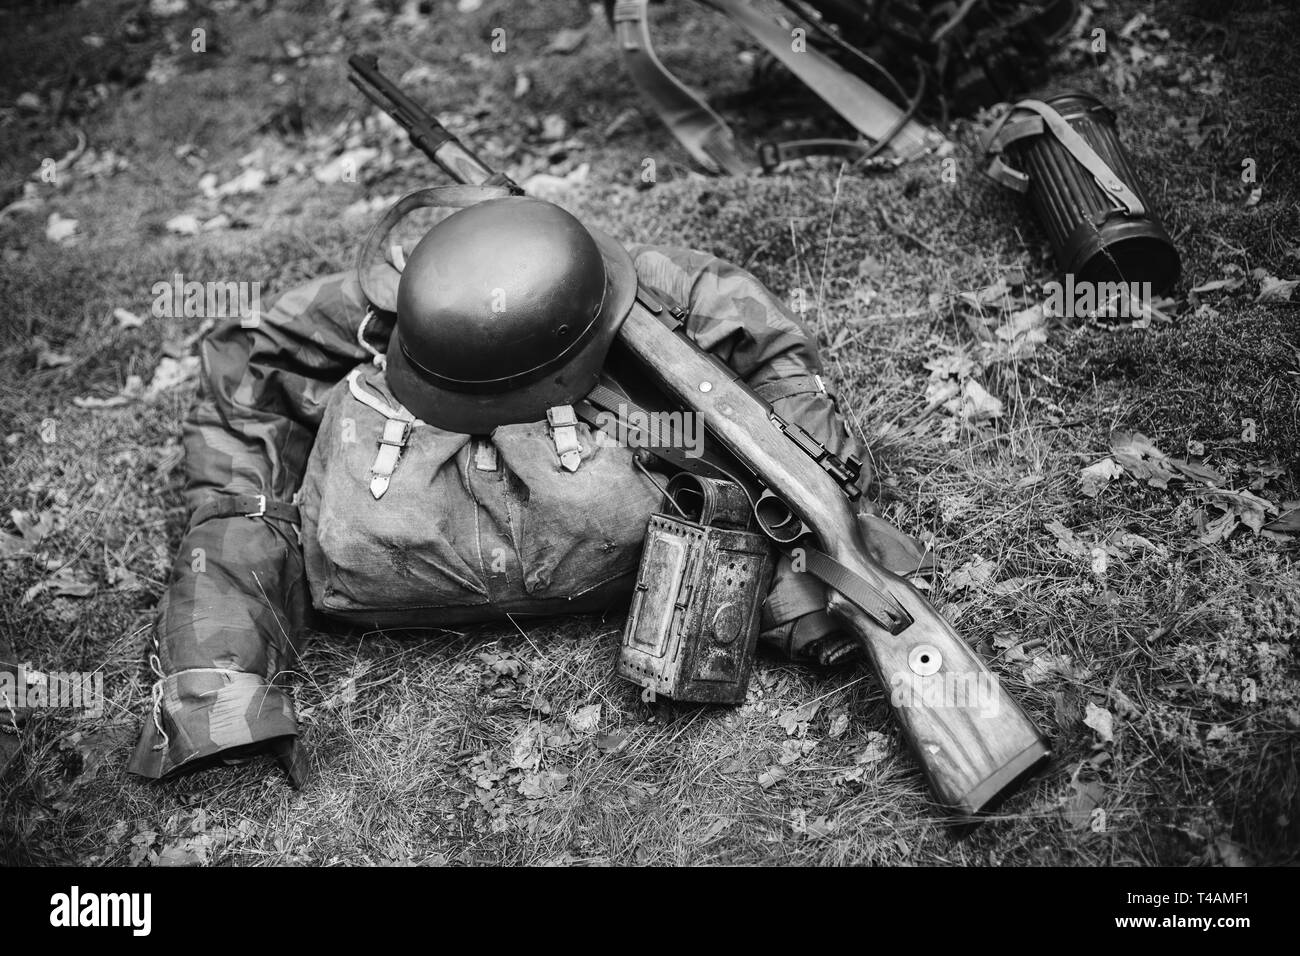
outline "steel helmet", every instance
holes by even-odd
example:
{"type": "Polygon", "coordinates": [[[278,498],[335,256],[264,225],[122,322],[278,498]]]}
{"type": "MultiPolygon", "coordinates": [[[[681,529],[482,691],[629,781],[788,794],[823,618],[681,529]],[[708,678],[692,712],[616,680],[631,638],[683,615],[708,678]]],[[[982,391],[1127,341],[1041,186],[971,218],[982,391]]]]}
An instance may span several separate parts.
{"type": "Polygon", "coordinates": [[[387,353],[386,378],[392,393],[416,416],[437,427],[463,433],[486,434],[499,425],[543,420],[549,407],[573,403],[593,389],[616,332],[632,306],[638,284],[631,256],[618,242],[551,203],[531,197],[493,198],[461,209],[432,227],[411,252],[398,283],[395,326],[387,353]]]}

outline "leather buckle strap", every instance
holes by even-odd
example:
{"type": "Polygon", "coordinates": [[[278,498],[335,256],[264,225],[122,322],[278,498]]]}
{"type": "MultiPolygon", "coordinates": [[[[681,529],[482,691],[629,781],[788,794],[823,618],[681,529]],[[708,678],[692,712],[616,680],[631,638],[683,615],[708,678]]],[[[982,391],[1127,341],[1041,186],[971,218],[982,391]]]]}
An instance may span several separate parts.
{"type": "Polygon", "coordinates": [[[210,500],[195,510],[191,518],[189,526],[190,530],[210,519],[231,517],[261,518],[284,521],[297,525],[301,522],[298,506],[292,504],[271,500],[264,494],[257,495],[224,495],[210,500]]]}
{"type": "Polygon", "coordinates": [[[374,499],[379,500],[388,488],[394,471],[402,452],[408,441],[413,423],[407,420],[390,418],[385,421],[383,431],[378,441],[378,450],[370,472],[369,489],[374,499]]]}
{"type": "Polygon", "coordinates": [[[551,433],[552,441],[562,467],[569,472],[576,472],[581,464],[581,445],[577,436],[578,419],[573,406],[566,404],[547,408],[547,420],[551,433]]]}

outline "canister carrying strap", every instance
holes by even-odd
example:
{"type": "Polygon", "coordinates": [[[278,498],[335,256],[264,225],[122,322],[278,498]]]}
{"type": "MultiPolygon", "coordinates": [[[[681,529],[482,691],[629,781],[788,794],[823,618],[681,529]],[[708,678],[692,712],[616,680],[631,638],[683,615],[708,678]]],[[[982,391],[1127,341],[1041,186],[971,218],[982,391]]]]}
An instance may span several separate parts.
{"type": "Polygon", "coordinates": [[[394,227],[408,214],[418,208],[464,208],[488,200],[507,197],[514,194],[506,186],[447,185],[413,190],[396,200],[372,226],[358,251],[355,269],[363,295],[377,309],[389,312],[396,311],[396,298],[376,288],[371,278],[370,264],[382,250],[382,244],[394,227]]]}
{"type": "Polygon", "coordinates": [[[1041,101],[1026,99],[1015,104],[985,135],[984,151],[994,156],[986,174],[1002,184],[1022,193],[1029,189],[1028,175],[1007,165],[1001,158],[1007,145],[1021,139],[1050,131],[1075,160],[1092,174],[1098,186],[1131,216],[1142,216],[1146,209],[1136,195],[1073,127],[1052,107],[1041,101]],[[1008,123],[1008,119],[1018,108],[1032,111],[1038,115],[1008,123]]]}

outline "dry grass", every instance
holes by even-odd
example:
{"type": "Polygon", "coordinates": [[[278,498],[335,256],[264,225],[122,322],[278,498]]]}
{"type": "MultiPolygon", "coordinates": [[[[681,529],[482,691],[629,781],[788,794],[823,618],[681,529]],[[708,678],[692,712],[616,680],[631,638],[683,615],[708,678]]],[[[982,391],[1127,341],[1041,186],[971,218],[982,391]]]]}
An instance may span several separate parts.
{"type": "MultiPolygon", "coordinates": [[[[123,864],[189,856],[215,863],[840,864],[1163,864],[1295,862],[1300,847],[1297,766],[1300,688],[1294,659],[1300,588],[1292,544],[1239,532],[1219,545],[1195,547],[1192,494],[1122,479],[1095,500],[1079,494],[1078,469],[1106,455],[1112,428],[1142,429],[1172,455],[1194,438],[1237,488],[1279,463],[1260,493],[1275,501],[1297,497],[1299,339],[1294,307],[1251,303],[1255,284],[1144,331],[1061,324],[1030,358],[986,365],[981,381],[1006,404],[1001,420],[952,435],[944,412],[925,414],[926,361],[960,348],[976,351],[988,325],[953,298],[1019,268],[1034,282],[1051,278],[1044,242],[1026,213],[980,177],[964,131],[958,186],[944,185],[933,162],[865,180],[828,168],[735,183],[685,175],[684,158],[652,121],[636,117],[610,140],[601,130],[634,100],[604,33],[570,58],[542,55],[551,30],[585,20],[583,5],[514,4],[509,69],[476,52],[505,7],[492,2],[468,18],[439,9],[437,33],[394,40],[387,21],[329,21],[278,4],[256,18],[220,5],[202,8],[221,52],[163,86],[139,85],[79,118],[94,144],[128,154],[130,171],[65,186],[49,207],[82,219],[86,240],[64,251],[41,239],[46,211],[0,222],[4,348],[0,361],[4,510],[51,511],[57,521],[36,559],[7,560],[0,586],[0,629],[20,657],[51,669],[103,668],[110,704],[101,721],[34,716],[0,786],[0,860],[123,864]],[[131,373],[148,378],[166,348],[181,350],[194,328],[150,316],[141,329],[117,329],[113,308],[148,313],[148,287],[174,272],[263,281],[276,290],[347,262],[357,229],[336,214],[360,194],[391,195],[429,175],[415,159],[362,186],[322,186],[290,173],[263,195],[229,203],[251,228],[190,238],[168,236],[161,223],[194,202],[198,173],[173,148],[192,141],[225,181],[249,149],[312,163],[314,142],[357,106],[333,52],[294,66],[281,53],[285,38],[322,50],[340,33],[352,48],[386,44],[394,72],[422,60],[439,75],[418,88],[514,173],[533,172],[540,160],[515,148],[534,113],[563,112],[585,144],[557,168],[592,162],[591,185],[565,201],[623,237],[692,244],[746,265],[783,296],[804,288],[846,413],[875,446],[886,516],[933,543],[944,571],[931,592],[1053,740],[1054,764],[973,833],[959,830],[932,804],[866,669],[822,671],[763,657],[741,708],[647,704],[612,672],[622,619],[574,619],[446,632],[317,635],[303,659],[296,694],[312,759],[312,785],[295,794],[270,763],[210,768],[158,785],[129,778],[123,767],[147,704],[151,677],[142,662],[149,624],[184,523],[174,451],[190,390],[113,411],[75,409],[72,396],[114,393],[131,373]],[[61,562],[84,572],[98,587],[91,598],[22,598],[61,562]],[[1136,534],[1102,573],[1059,548],[1049,523],[1060,522],[1090,548],[1136,534]],[[995,567],[986,584],[958,589],[951,573],[978,555],[995,567]],[[1104,745],[1083,721],[1089,703],[1114,713],[1114,741],[1104,745]],[[660,184],[635,190],[643,156],[659,158],[660,184]],[[41,369],[36,335],[74,364],[41,369]],[[599,704],[595,730],[572,729],[567,717],[599,704]],[[530,95],[512,100],[515,69],[532,76],[530,95]],[[300,107],[307,137],[277,132],[300,107]],[[1241,418],[1260,422],[1259,442],[1241,442],[1241,418]],[[36,439],[45,418],[59,423],[55,443],[36,439]]],[[[1099,89],[1122,111],[1124,136],[1185,255],[1182,293],[1231,267],[1294,276],[1300,223],[1295,185],[1277,173],[1296,148],[1294,52],[1279,45],[1278,11],[1245,4],[1229,22],[1203,20],[1183,3],[1157,14],[1173,35],[1169,73],[1201,68],[1217,49],[1232,130],[1194,150],[1163,121],[1199,112],[1213,122],[1218,102],[1149,79],[1121,95],[1089,64],[1062,65],[1057,79],[1099,89]],[[1247,209],[1234,176],[1244,150],[1267,175],[1263,203],[1247,209]]],[[[687,42],[712,17],[666,11],[665,55],[701,81],[709,61],[729,66],[708,88],[721,94],[745,89],[747,70],[687,42]]],[[[14,119],[15,150],[3,174],[20,177],[66,145],[67,130],[14,119]]],[[[122,2],[71,32],[111,32],[142,4],[122,2]]],[[[2,80],[9,95],[53,82],[14,60],[2,80]]],[[[1100,19],[1112,34],[1143,4],[1122,1],[1100,19]]],[[[757,109],[746,122],[770,131],[781,121],[757,109]]],[[[156,27],[142,50],[166,47],[156,27]]]]}

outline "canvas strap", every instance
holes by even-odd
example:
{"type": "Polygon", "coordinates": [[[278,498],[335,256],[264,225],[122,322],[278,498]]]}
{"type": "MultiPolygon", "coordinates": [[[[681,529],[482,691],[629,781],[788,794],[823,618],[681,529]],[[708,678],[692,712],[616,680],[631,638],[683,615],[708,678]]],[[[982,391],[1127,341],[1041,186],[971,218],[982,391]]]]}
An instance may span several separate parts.
{"type": "Polygon", "coordinates": [[[1030,98],[1017,102],[984,136],[984,150],[994,158],[986,172],[998,182],[1019,192],[1026,192],[1030,186],[1028,175],[1007,165],[1002,157],[1009,144],[1025,138],[1049,132],[1094,179],[1096,183],[1118,206],[1132,216],[1141,216],[1145,211],[1143,204],[1136,194],[1058,111],[1046,103],[1030,98]],[[1028,110],[1037,115],[1011,120],[1011,115],[1018,109],[1028,110]]]}

